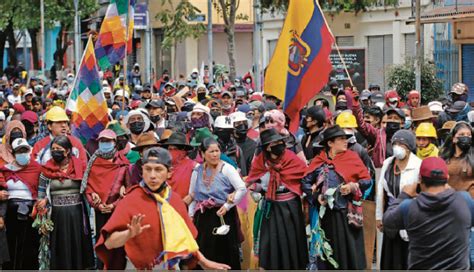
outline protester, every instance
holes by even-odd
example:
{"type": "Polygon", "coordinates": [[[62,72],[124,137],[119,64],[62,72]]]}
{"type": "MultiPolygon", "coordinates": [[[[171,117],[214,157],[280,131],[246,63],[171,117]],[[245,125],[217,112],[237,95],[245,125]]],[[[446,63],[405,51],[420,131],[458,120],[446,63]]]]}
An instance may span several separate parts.
{"type": "Polygon", "coordinates": [[[8,194],[8,201],[5,202],[6,209],[0,209],[6,211],[6,213],[0,212],[0,219],[6,228],[7,242],[10,259],[10,261],[3,264],[2,269],[15,270],[35,270],[39,269],[38,262],[39,236],[38,231],[33,228],[33,219],[31,215],[33,210],[33,206],[38,196],[38,184],[41,168],[36,162],[30,159],[31,147],[24,138],[17,138],[12,143],[12,150],[15,158],[13,162],[7,164],[0,168],[0,189],[8,194]]]}
{"type": "Polygon", "coordinates": [[[13,152],[12,144],[15,139],[22,138],[26,138],[26,132],[24,126],[20,121],[15,120],[9,122],[6,127],[5,132],[4,140],[0,146],[0,167],[6,164],[14,163],[15,159],[13,152]]]}
{"type": "Polygon", "coordinates": [[[255,141],[248,137],[249,125],[249,121],[246,117],[245,113],[239,111],[234,113],[229,117],[231,117],[234,129],[234,133],[233,136],[239,148],[241,149],[242,153],[240,156],[243,157],[245,163],[244,167],[241,167],[240,172],[243,177],[247,176],[250,171],[251,167],[252,159],[253,161],[255,151],[257,147],[257,143],[255,141]]]}
{"type": "Polygon", "coordinates": [[[412,132],[408,130],[399,130],[393,135],[392,140],[393,155],[385,160],[377,183],[376,206],[376,222],[378,230],[384,232],[382,247],[381,264],[381,269],[398,269],[403,270],[408,268],[408,237],[405,230],[393,232],[384,229],[382,222],[383,214],[393,202],[400,194],[404,186],[417,183],[420,169],[421,161],[414,153],[416,150],[416,139],[412,132]]]}
{"type": "Polygon", "coordinates": [[[313,106],[307,109],[306,115],[304,120],[306,128],[305,134],[300,142],[302,143],[305,157],[309,160],[317,156],[320,150],[314,149],[318,145],[322,138],[322,133],[325,128],[325,124],[326,116],[323,109],[318,106],[313,106]]]}
{"type": "MultiPolygon", "coordinates": [[[[320,216],[320,224],[316,220],[316,225],[312,224],[311,228],[321,235],[321,240],[316,240],[316,244],[327,241],[331,248],[319,249],[327,255],[330,250],[334,263],[325,258],[318,257],[318,269],[332,269],[353,270],[366,269],[366,263],[362,225],[362,211],[361,200],[364,193],[371,185],[371,179],[368,171],[359,157],[355,152],[348,150],[347,135],[337,124],[336,125],[325,130],[323,134],[323,139],[321,143],[325,148],[319,155],[314,158],[306,172],[306,176],[303,180],[303,189],[312,208],[312,216],[320,216]],[[318,225],[325,234],[323,235],[318,229],[318,225]]],[[[314,242],[310,246],[317,246],[314,242]]]]}
{"type": "Polygon", "coordinates": [[[396,232],[405,228],[410,241],[408,249],[409,255],[407,270],[466,270],[470,268],[469,253],[469,240],[470,230],[474,223],[474,203],[471,196],[465,192],[456,192],[446,184],[449,176],[447,164],[440,158],[433,157],[423,160],[420,169],[420,183],[416,182],[406,186],[395,201],[390,205],[383,218],[384,232],[389,231],[396,232]],[[418,185],[421,189],[421,193],[417,194],[418,185]]]}
{"type": "Polygon", "coordinates": [[[40,213],[46,212],[53,224],[53,230],[48,233],[43,233],[44,238],[48,239],[49,247],[40,249],[40,254],[48,254],[50,257],[49,264],[40,264],[40,268],[46,265],[46,269],[58,270],[71,269],[90,269],[95,267],[92,245],[91,229],[89,223],[88,216],[80,190],[81,182],[83,178],[85,164],[81,160],[73,155],[73,146],[69,136],[56,136],[51,142],[51,154],[52,158],[42,167],[39,184],[38,201],[35,206],[40,213]],[[41,250],[48,250],[48,252],[41,252],[41,250]]]}
{"type": "Polygon", "coordinates": [[[432,123],[422,123],[417,126],[416,133],[416,140],[417,150],[416,155],[422,160],[429,157],[437,157],[439,152],[439,151],[436,145],[437,137],[436,130],[432,123]]]}
{"type": "Polygon", "coordinates": [[[239,237],[240,225],[235,205],[239,203],[246,194],[246,190],[245,185],[236,169],[220,159],[221,150],[217,141],[212,138],[205,138],[201,144],[200,149],[201,154],[204,160],[194,171],[192,175],[189,191],[189,211],[190,216],[194,218],[194,223],[198,231],[197,241],[200,248],[204,255],[213,260],[227,264],[232,269],[240,270],[239,246],[240,242],[239,237]],[[235,195],[232,200],[228,199],[229,195],[235,191],[235,195]]]}
{"type": "Polygon", "coordinates": [[[287,150],[284,136],[278,133],[276,129],[270,128],[260,133],[260,143],[263,151],[255,158],[249,175],[246,180],[252,191],[260,193],[262,198],[259,202],[259,208],[255,214],[254,229],[254,252],[259,258],[259,267],[268,270],[278,269],[293,270],[305,269],[308,262],[308,253],[301,199],[302,191],[300,182],[306,171],[306,164],[295,155],[291,150],[287,150]]]}

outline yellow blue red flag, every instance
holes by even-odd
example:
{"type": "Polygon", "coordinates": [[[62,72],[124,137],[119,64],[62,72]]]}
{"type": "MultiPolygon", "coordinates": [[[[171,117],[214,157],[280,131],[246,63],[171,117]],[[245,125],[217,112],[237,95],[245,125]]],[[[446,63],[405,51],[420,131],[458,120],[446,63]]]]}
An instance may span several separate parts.
{"type": "Polygon", "coordinates": [[[290,0],[287,16],[275,50],[266,71],[264,84],[265,94],[274,96],[283,101],[283,109],[291,119],[290,130],[296,132],[299,121],[299,112],[327,83],[332,67],[329,57],[334,40],[334,38],[328,26],[317,0],[290,0]]]}

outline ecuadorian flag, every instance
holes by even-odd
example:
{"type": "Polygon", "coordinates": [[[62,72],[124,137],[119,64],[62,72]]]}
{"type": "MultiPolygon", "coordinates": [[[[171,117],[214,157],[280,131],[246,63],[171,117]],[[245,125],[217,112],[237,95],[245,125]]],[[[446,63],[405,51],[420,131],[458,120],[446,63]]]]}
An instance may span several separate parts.
{"type": "Polygon", "coordinates": [[[334,39],[325,19],[317,0],[290,0],[287,16],[274,53],[266,71],[264,84],[265,94],[274,96],[283,101],[283,107],[285,111],[291,119],[290,130],[296,132],[299,121],[299,112],[327,83],[332,67],[329,57],[334,39]]]}

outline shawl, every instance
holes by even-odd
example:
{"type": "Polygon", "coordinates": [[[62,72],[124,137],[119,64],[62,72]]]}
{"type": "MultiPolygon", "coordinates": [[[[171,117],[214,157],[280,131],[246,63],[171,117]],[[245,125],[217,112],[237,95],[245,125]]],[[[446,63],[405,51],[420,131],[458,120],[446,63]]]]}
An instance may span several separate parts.
{"type": "Polygon", "coordinates": [[[188,195],[189,191],[191,177],[193,170],[197,163],[189,158],[186,154],[186,151],[182,151],[184,152],[184,157],[173,158],[172,163],[172,175],[168,182],[173,191],[175,192],[183,198],[188,195]]]}
{"type": "Polygon", "coordinates": [[[0,173],[2,173],[0,176],[0,187],[7,188],[6,182],[9,180],[13,180],[15,182],[20,181],[25,184],[28,188],[32,195],[33,199],[36,199],[38,194],[38,188],[39,178],[41,171],[41,166],[34,161],[30,161],[30,163],[26,166],[21,168],[12,164],[8,164],[0,168],[0,173]]]}
{"type": "Polygon", "coordinates": [[[311,173],[324,164],[333,165],[335,170],[342,178],[346,182],[357,182],[360,180],[371,180],[370,176],[366,166],[364,164],[360,158],[358,154],[350,150],[337,154],[332,160],[328,157],[326,152],[322,152],[316,157],[312,160],[307,170],[307,174],[311,173]]]}
{"type": "Polygon", "coordinates": [[[118,190],[114,190],[114,184],[119,183],[124,185],[124,177],[129,165],[128,161],[121,152],[115,152],[113,161],[109,161],[101,155],[98,149],[91,158],[85,172],[82,180],[81,191],[90,194],[94,192],[98,194],[103,204],[104,203],[108,203],[109,196],[111,196],[118,190]]]}
{"type": "MultiPolygon", "coordinates": [[[[160,201],[144,186],[143,182],[130,188],[122,200],[120,200],[110,218],[101,230],[101,234],[95,247],[97,255],[103,262],[106,269],[123,269],[126,267],[121,267],[118,259],[114,258],[113,251],[106,248],[105,245],[106,238],[110,236],[113,232],[126,230],[129,223],[132,217],[140,213],[145,215],[141,225],[150,224],[151,227],[143,232],[139,235],[127,241],[124,247],[127,256],[137,269],[152,269],[158,258],[163,256],[164,249],[172,250],[176,249],[166,247],[170,241],[163,240],[163,235],[171,235],[175,230],[174,228],[168,229],[169,222],[163,223],[161,219],[170,220],[168,216],[162,217],[162,213],[160,201]]],[[[177,194],[170,193],[166,200],[176,213],[172,213],[176,216],[177,212],[191,233],[193,238],[197,238],[197,230],[188,215],[185,204],[177,194]]],[[[173,219],[173,223],[180,223],[173,219]]]]}
{"type": "Polygon", "coordinates": [[[53,159],[48,160],[46,164],[42,168],[42,173],[46,178],[51,179],[56,179],[62,182],[66,179],[77,180],[82,180],[84,170],[83,166],[84,166],[82,161],[74,156],[69,156],[70,161],[66,172],[61,172],[59,165],[55,163],[53,159]]]}
{"type": "Polygon", "coordinates": [[[16,160],[15,159],[12,148],[10,144],[10,136],[12,131],[16,128],[20,129],[26,139],[26,133],[24,125],[19,121],[18,120],[14,120],[9,122],[8,123],[6,127],[4,139],[3,144],[0,144],[0,160],[2,160],[6,163],[11,163],[16,160]]]}
{"type": "Polygon", "coordinates": [[[298,195],[302,195],[301,182],[302,178],[305,176],[307,165],[300,159],[299,159],[295,153],[287,149],[281,158],[276,162],[272,162],[264,158],[264,152],[261,152],[254,160],[249,174],[246,180],[248,184],[256,181],[268,172],[270,172],[270,179],[268,189],[266,193],[266,198],[272,200],[276,200],[276,191],[281,184],[282,184],[292,192],[298,195]]]}

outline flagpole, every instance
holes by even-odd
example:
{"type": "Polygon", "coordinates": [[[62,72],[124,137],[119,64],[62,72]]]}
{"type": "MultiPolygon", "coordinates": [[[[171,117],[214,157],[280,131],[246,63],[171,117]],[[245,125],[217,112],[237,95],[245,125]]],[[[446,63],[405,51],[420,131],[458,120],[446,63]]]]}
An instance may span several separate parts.
{"type": "Polygon", "coordinates": [[[125,55],[123,68],[124,70],[124,81],[122,101],[122,111],[124,111],[125,105],[125,97],[126,87],[128,83],[127,80],[127,67],[128,63],[127,58],[128,58],[127,53],[128,55],[128,49],[129,29],[128,30],[130,11],[130,0],[128,1],[127,12],[127,13],[125,29],[126,33],[125,34],[125,55]]]}
{"type": "Polygon", "coordinates": [[[334,41],[334,44],[338,53],[338,55],[342,63],[343,63],[346,74],[348,77],[352,88],[353,86],[354,88],[354,85],[351,77],[348,71],[347,66],[344,59],[342,58],[339,48],[336,41],[335,43],[334,41]]]}

